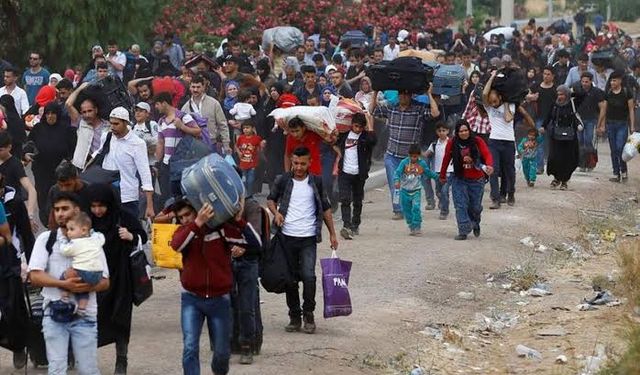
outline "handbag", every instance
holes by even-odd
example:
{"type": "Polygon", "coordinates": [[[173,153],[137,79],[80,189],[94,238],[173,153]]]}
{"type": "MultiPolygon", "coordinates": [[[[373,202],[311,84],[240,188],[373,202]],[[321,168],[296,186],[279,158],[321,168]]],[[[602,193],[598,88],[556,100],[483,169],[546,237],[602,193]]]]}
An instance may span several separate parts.
{"type": "Polygon", "coordinates": [[[287,288],[295,282],[282,242],[282,235],[279,230],[271,240],[269,246],[265,250],[259,267],[260,273],[260,281],[262,285],[267,292],[279,294],[285,292],[287,288]]]}
{"type": "Polygon", "coordinates": [[[147,261],[142,245],[141,237],[139,235],[137,249],[132,252],[129,257],[130,268],[132,285],[133,303],[138,306],[148,299],[153,293],[153,286],[150,274],[150,267],[147,261]]]}
{"type": "MultiPolygon", "coordinates": [[[[552,130],[552,138],[557,141],[571,141],[576,139],[576,130],[573,125],[563,126],[558,126],[558,120],[557,107],[556,110],[556,120],[552,130]]],[[[573,107],[573,99],[571,102],[573,107]]],[[[576,114],[574,108],[574,116],[576,114]]]]}
{"type": "Polygon", "coordinates": [[[349,280],[352,262],[343,260],[337,257],[336,251],[332,251],[331,258],[320,259],[322,271],[322,279],[324,303],[324,318],[352,315],[352,306],[350,296],[348,289],[349,280]]]}
{"type": "Polygon", "coordinates": [[[152,223],[152,240],[151,249],[154,263],[157,267],[182,270],[182,254],[174,250],[170,245],[173,235],[179,225],[175,224],[168,224],[152,223]]]}
{"type": "Polygon", "coordinates": [[[120,179],[120,175],[119,171],[106,170],[102,166],[104,159],[110,150],[110,142],[113,134],[109,132],[106,137],[105,142],[101,150],[87,165],[84,170],[80,175],[81,179],[91,184],[112,184],[118,182],[120,179]]]}

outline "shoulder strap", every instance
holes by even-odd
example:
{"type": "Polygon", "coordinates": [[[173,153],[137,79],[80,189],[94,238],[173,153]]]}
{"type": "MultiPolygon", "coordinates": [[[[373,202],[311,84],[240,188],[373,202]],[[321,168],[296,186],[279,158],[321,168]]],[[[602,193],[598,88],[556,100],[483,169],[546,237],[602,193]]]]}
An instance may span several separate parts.
{"type": "Polygon", "coordinates": [[[105,156],[109,153],[110,149],[110,143],[113,133],[109,132],[108,131],[105,142],[100,153],[101,155],[105,156]]]}
{"type": "Polygon", "coordinates": [[[53,250],[53,246],[55,243],[57,239],[57,229],[56,229],[49,231],[49,235],[46,242],[45,247],[49,255],[51,255],[53,250]]]}
{"type": "Polygon", "coordinates": [[[151,133],[152,133],[150,120],[146,120],[145,122],[145,126],[148,132],[151,133]]]}

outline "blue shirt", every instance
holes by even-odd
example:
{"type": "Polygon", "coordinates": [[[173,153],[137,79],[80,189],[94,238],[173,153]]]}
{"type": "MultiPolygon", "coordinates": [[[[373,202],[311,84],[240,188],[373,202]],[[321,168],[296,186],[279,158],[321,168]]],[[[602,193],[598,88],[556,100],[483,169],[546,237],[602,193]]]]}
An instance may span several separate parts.
{"type": "Polygon", "coordinates": [[[46,69],[42,68],[38,73],[32,73],[30,69],[28,69],[24,72],[23,77],[24,88],[27,94],[28,100],[30,105],[34,105],[36,96],[41,87],[49,83],[49,79],[50,73],[46,69]]]}
{"type": "Polygon", "coordinates": [[[7,223],[6,213],[5,210],[4,206],[2,202],[0,202],[0,225],[3,225],[7,223]]]}

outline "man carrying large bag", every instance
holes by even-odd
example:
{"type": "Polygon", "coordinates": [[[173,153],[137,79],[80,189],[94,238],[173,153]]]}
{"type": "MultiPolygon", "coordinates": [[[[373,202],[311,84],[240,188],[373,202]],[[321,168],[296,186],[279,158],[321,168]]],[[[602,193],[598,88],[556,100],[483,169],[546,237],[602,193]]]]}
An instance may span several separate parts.
{"type": "Polygon", "coordinates": [[[317,243],[321,241],[322,221],[326,225],[330,235],[331,248],[337,250],[338,242],[333,222],[331,207],[319,176],[310,175],[308,171],[311,161],[310,150],[303,146],[293,150],[291,171],[277,179],[268,197],[267,206],[275,217],[274,222],[280,232],[276,237],[285,253],[290,270],[294,276],[294,281],[286,289],[286,299],[289,310],[290,322],[285,328],[286,332],[303,331],[309,334],[314,334],[316,327],[314,319],[316,284],[315,268],[317,243]],[[303,284],[303,304],[301,309],[298,288],[300,280],[303,284]],[[305,321],[302,328],[302,317],[305,321]]]}

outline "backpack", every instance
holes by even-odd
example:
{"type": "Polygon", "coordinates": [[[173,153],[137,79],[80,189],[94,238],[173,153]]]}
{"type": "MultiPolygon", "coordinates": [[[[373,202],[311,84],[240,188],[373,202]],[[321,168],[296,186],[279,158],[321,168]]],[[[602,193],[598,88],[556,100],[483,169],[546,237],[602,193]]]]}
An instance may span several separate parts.
{"type": "Polygon", "coordinates": [[[260,206],[262,218],[261,221],[261,240],[263,253],[269,245],[271,238],[271,218],[268,211],[264,206],[260,206]]]}
{"type": "Polygon", "coordinates": [[[201,130],[201,141],[208,146],[211,151],[215,151],[215,146],[214,142],[212,142],[208,128],[208,119],[195,112],[189,113],[186,113],[176,109],[176,114],[181,120],[187,114],[191,116],[201,130]]]}

